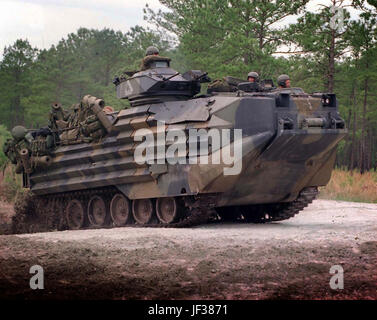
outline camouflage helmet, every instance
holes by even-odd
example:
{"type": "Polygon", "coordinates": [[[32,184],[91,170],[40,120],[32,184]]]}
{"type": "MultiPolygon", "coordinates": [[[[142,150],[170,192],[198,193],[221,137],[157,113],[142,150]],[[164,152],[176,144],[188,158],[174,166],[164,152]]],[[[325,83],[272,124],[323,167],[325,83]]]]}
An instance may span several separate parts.
{"type": "Polygon", "coordinates": [[[285,87],[286,80],[290,80],[289,76],[285,74],[283,74],[279,76],[277,80],[279,86],[281,86],[285,87]]]}
{"type": "Polygon", "coordinates": [[[249,71],[247,78],[251,77],[256,79],[257,81],[259,78],[259,74],[256,72],[252,72],[254,71],[250,72],[249,71]]]}
{"type": "Polygon", "coordinates": [[[28,132],[26,128],[22,126],[16,126],[11,130],[11,134],[13,138],[17,141],[18,141],[24,138],[27,133],[28,132]]]}
{"type": "Polygon", "coordinates": [[[159,50],[155,47],[153,46],[151,46],[146,49],[146,53],[145,56],[153,55],[155,54],[159,54],[159,50]]]}

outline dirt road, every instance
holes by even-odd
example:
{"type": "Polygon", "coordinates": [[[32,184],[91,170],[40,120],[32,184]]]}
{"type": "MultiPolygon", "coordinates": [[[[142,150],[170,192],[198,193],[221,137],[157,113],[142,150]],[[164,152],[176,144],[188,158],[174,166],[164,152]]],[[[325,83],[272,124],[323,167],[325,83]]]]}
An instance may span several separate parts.
{"type": "Polygon", "coordinates": [[[37,234],[0,236],[0,297],[5,298],[48,299],[52,298],[67,299],[86,298],[97,299],[311,299],[377,299],[377,204],[371,204],[317,200],[296,217],[283,222],[263,225],[245,224],[213,224],[187,229],[122,228],[42,233],[37,234]],[[44,268],[44,290],[33,290],[29,289],[30,267],[37,264],[44,268]],[[344,270],[344,289],[332,290],[328,284],[332,275],[328,272],[333,265],[341,265],[344,270]]]}

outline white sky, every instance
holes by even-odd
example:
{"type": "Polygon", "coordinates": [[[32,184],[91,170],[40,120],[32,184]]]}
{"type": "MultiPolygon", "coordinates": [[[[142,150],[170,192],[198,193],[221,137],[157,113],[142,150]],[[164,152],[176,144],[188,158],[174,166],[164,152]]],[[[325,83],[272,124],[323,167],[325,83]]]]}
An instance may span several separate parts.
{"type": "Polygon", "coordinates": [[[147,22],[143,20],[143,9],[147,2],[151,8],[162,8],[158,0],[56,0],[0,0],[0,57],[2,54],[3,48],[14,43],[18,39],[28,39],[32,46],[40,48],[48,48],[53,44],[57,44],[60,39],[67,36],[68,33],[75,32],[78,28],[83,27],[99,29],[108,28],[125,32],[129,30],[131,26],[140,25],[146,26],[147,22]]]}
{"type": "MultiPolygon", "coordinates": [[[[148,26],[147,22],[143,20],[143,9],[147,2],[152,9],[165,8],[156,0],[0,0],[0,58],[2,55],[4,47],[12,44],[18,39],[28,39],[32,46],[40,48],[48,48],[53,44],[57,44],[60,39],[67,36],[68,33],[75,32],[78,28],[83,27],[99,29],[108,28],[125,32],[129,30],[131,26],[139,25],[148,26]]],[[[312,0],[309,4],[307,8],[311,11],[318,7],[318,3],[328,3],[330,0],[312,0]]],[[[291,17],[285,20],[283,24],[295,22],[295,18],[291,17]]]]}

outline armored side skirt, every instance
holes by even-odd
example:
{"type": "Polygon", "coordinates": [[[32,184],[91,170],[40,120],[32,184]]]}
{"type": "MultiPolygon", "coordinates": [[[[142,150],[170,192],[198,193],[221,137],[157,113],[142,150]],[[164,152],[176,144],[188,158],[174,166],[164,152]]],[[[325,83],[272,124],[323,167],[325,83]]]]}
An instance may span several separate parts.
{"type": "Polygon", "coordinates": [[[45,171],[31,175],[32,191],[38,195],[50,194],[110,186],[115,186],[130,199],[154,198],[171,196],[222,193],[217,206],[282,202],[295,200],[299,192],[305,187],[327,185],[335,160],[336,144],[345,136],[345,130],[316,128],[307,130],[286,130],[276,137],[269,131],[243,138],[242,171],[236,175],[224,175],[224,165],[209,164],[163,165],[137,165],[134,160],[131,139],[128,144],[116,137],[109,137],[99,145],[84,144],[59,148],[56,152],[53,164],[45,171]]]}

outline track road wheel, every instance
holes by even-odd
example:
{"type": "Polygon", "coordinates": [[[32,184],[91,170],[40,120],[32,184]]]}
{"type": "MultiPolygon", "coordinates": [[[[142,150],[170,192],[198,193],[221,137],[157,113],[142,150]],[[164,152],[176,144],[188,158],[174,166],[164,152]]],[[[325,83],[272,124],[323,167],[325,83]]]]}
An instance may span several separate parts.
{"type": "Polygon", "coordinates": [[[172,223],[176,221],[178,217],[179,205],[178,207],[177,199],[172,197],[168,197],[166,198],[161,198],[157,199],[156,204],[156,213],[158,218],[160,222],[167,224],[172,223]]]}
{"type": "Polygon", "coordinates": [[[135,220],[138,224],[146,224],[152,221],[153,216],[154,212],[154,208],[153,203],[151,199],[136,199],[138,200],[133,200],[132,205],[132,210],[133,216],[135,220]]]}
{"type": "Polygon", "coordinates": [[[107,207],[105,201],[101,196],[95,195],[90,198],[90,199],[88,203],[87,212],[88,218],[91,225],[96,227],[100,227],[105,225],[107,221],[107,207]]]}
{"type": "Polygon", "coordinates": [[[65,204],[63,200],[61,199],[56,199],[55,203],[54,212],[56,212],[57,222],[57,230],[61,231],[67,229],[66,216],[65,218],[64,211],[65,213],[64,206],[65,204]]]}
{"type": "Polygon", "coordinates": [[[66,208],[66,212],[67,222],[70,230],[71,229],[76,230],[82,228],[84,225],[85,217],[84,208],[82,202],[76,199],[71,199],[73,200],[70,200],[66,208]]]}
{"type": "Polygon", "coordinates": [[[114,195],[111,201],[110,206],[110,212],[111,218],[115,226],[122,226],[126,225],[129,220],[131,220],[131,212],[130,203],[128,199],[122,194],[119,193],[114,195]]]}

